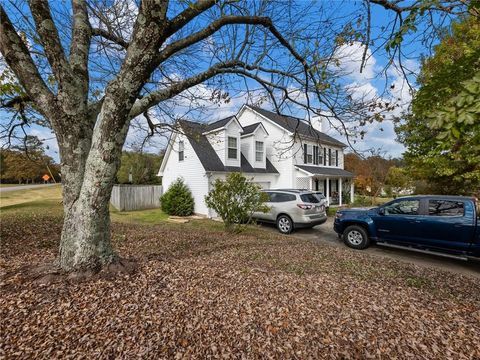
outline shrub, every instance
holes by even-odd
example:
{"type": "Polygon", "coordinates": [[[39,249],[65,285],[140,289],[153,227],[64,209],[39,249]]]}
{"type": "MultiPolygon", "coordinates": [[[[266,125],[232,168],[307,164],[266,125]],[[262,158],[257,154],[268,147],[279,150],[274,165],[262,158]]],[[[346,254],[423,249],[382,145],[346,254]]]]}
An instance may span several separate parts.
{"type": "Polygon", "coordinates": [[[253,213],[257,211],[267,212],[268,208],[264,203],[267,199],[267,194],[260,191],[260,186],[252,183],[243,175],[239,173],[230,173],[225,180],[216,179],[213,188],[205,198],[207,206],[213,209],[221,217],[224,222],[226,230],[232,232],[239,232],[243,229],[242,225],[251,222],[253,213]]]}
{"type": "Polygon", "coordinates": [[[194,200],[191,192],[187,185],[184,183],[183,179],[180,178],[173,182],[170,186],[166,192],[162,195],[160,199],[161,203],[161,207],[164,212],[170,215],[181,216],[188,216],[193,214],[194,208],[194,200]]]}

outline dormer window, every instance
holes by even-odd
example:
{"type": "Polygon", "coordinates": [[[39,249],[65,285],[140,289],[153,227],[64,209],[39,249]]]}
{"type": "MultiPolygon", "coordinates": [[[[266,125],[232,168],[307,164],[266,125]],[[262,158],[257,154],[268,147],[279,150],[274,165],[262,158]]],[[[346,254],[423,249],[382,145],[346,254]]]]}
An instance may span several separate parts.
{"type": "Polygon", "coordinates": [[[228,159],[237,159],[238,146],[236,137],[228,137],[228,159]]]}
{"type": "Polygon", "coordinates": [[[255,144],[255,160],[258,162],[263,162],[264,156],[264,143],[260,141],[256,141],[255,144]]]}
{"type": "Polygon", "coordinates": [[[184,159],[184,143],[183,141],[179,141],[179,150],[178,154],[179,158],[179,161],[183,161],[184,159]]]}

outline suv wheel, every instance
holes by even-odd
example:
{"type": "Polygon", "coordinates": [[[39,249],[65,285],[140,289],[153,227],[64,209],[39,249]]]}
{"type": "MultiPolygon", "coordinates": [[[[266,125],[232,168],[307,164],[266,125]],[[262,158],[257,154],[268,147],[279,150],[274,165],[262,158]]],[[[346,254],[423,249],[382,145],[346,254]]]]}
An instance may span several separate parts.
{"type": "Polygon", "coordinates": [[[370,243],[370,240],[367,233],[363,227],[356,225],[352,225],[347,227],[343,233],[343,240],[346,245],[352,248],[357,249],[364,249],[368,247],[370,243]]]}
{"type": "Polygon", "coordinates": [[[288,234],[292,232],[293,228],[293,223],[289,216],[283,215],[282,215],[277,218],[277,229],[283,234],[288,234]]]}

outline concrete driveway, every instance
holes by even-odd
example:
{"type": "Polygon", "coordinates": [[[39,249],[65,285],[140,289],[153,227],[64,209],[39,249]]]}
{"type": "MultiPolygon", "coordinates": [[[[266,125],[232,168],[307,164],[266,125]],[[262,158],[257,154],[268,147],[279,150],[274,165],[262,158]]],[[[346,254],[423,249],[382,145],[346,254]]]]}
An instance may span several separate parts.
{"type": "MultiPolygon", "coordinates": [[[[385,257],[426,267],[433,267],[457,273],[476,277],[480,279],[480,261],[465,261],[452,259],[405,250],[388,248],[376,245],[372,245],[368,248],[364,250],[355,250],[347,247],[333,230],[333,218],[331,217],[323,224],[310,229],[300,229],[294,232],[290,235],[315,242],[343,248],[346,251],[363,251],[376,256],[385,257]]],[[[276,230],[273,226],[265,225],[274,231],[276,230]]]]}

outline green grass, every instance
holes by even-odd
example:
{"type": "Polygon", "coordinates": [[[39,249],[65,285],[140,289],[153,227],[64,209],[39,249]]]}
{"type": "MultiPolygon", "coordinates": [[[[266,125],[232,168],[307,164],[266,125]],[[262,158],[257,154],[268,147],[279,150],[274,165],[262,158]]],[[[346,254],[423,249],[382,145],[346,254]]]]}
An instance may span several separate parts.
{"type": "Polygon", "coordinates": [[[154,224],[168,219],[168,214],[164,213],[161,209],[154,209],[131,211],[125,212],[121,212],[117,210],[110,206],[110,212],[112,221],[124,222],[129,223],[154,224]]]}
{"type": "Polygon", "coordinates": [[[44,201],[48,203],[48,207],[52,206],[55,202],[61,207],[62,194],[61,193],[61,185],[56,185],[58,186],[45,187],[33,189],[29,189],[6,192],[0,192],[0,207],[2,211],[9,207],[13,205],[17,205],[25,203],[40,202],[40,203],[44,201]]]}
{"type": "MultiPolygon", "coordinates": [[[[21,190],[4,193],[0,193],[0,214],[3,216],[29,214],[44,214],[46,213],[57,216],[63,216],[61,185],[46,188],[21,190]]],[[[111,206],[110,211],[112,221],[117,222],[144,224],[155,224],[166,221],[169,216],[160,210],[162,209],[151,209],[135,211],[120,212],[111,206]]],[[[208,220],[198,220],[199,227],[209,227],[205,222],[216,228],[218,223],[208,220]]]]}

